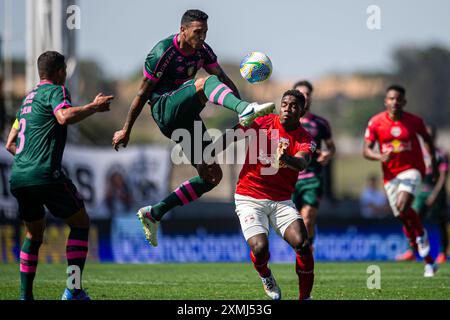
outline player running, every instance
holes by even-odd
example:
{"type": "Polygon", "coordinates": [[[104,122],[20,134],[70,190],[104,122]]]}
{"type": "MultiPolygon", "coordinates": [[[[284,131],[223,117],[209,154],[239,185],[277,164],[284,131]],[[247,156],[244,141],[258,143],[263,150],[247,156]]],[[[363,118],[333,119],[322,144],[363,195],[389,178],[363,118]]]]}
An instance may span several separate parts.
{"type": "MultiPolygon", "coordinates": [[[[447,197],[446,184],[449,168],[449,163],[447,154],[439,148],[436,148],[436,153],[435,155],[439,172],[439,176],[436,182],[434,179],[432,169],[430,156],[426,148],[422,148],[426,167],[426,175],[420,188],[420,192],[415,199],[412,206],[419,215],[422,221],[427,216],[437,219],[440,236],[440,242],[439,253],[436,259],[436,264],[445,263],[447,259],[448,240],[447,225],[448,220],[447,215],[447,197]]],[[[411,247],[397,258],[398,261],[415,260],[415,255],[412,247],[411,247]]],[[[436,128],[433,126],[426,126],[428,132],[435,143],[436,140],[436,128]]]]}
{"type": "MultiPolygon", "coordinates": [[[[114,96],[105,96],[100,93],[90,104],[73,108],[69,91],[64,85],[66,77],[66,66],[64,56],[54,51],[49,51],[40,55],[37,62],[40,82],[25,98],[17,114],[17,118],[10,132],[6,147],[8,151],[15,155],[10,178],[10,190],[17,199],[20,218],[25,222],[26,236],[20,252],[20,300],[33,300],[33,283],[37,269],[39,249],[42,243],[45,226],[45,213],[44,206],[56,217],[63,219],[71,227],[66,248],[68,265],[76,269],[81,283],[81,277],[88,251],[88,237],[90,221],[80,197],[75,186],[62,170],[61,165],[67,134],[67,125],[76,123],[97,112],[109,111],[109,105],[114,96]]],[[[89,300],[89,297],[81,287],[74,289],[65,289],[62,299],[73,300],[89,300]]]]}
{"type": "Polygon", "coordinates": [[[436,168],[435,149],[433,141],[426,129],[423,120],[417,116],[403,110],[407,102],[405,98],[405,89],[397,85],[392,85],[387,88],[384,103],[386,107],[386,111],[380,113],[371,118],[366,129],[363,155],[367,160],[381,161],[384,175],[384,185],[394,216],[403,223],[403,231],[411,245],[425,261],[424,277],[433,277],[438,267],[429,253],[430,249],[427,233],[422,224],[419,215],[411,206],[425,172],[425,166],[421,149],[417,134],[421,135],[427,148],[430,150],[433,172],[437,172],[436,168]],[[380,152],[373,151],[376,143],[378,143],[380,152]]]}
{"type": "MultiPolygon", "coordinates": [[[[238,113],[240,123],[245,126],[250,125],[256,117],[272,113],[275,107],[274,103],[267,103],[261,105],[240,100],[237,88],[221,68],[213,51],[205,42],[208,26],[207,21],[208,15],[199,10],[187,10],[181,20],[180,32],[157,43],[148,55],[143,70],[144,75],[139,92],[133,101],[123,128],[115,133],[112,144],[117,151],[121,143],[125,148],[128,143],[133,125],[147,100],[151,106],[152,116],[163,134],[178,143],[181,139],[172,137],[172,133],[177,129],[186,129],[194,138],[194,122],[199,121],[202,127],[202,136],[206,129],[199,114],[203,109],[207,101],[223,106],[238,113]],[[211,76],[204,78],[194,78],[199,68],[204,68],[211,76]]],[[[157,231],[160,220],[168,211],[177,206],[185,205],[195,200],[218,185],[222,177],[222,171],[217,163],[207,165],[203,160],[198,163],[194,160],[194,143],[202,143],[201,153],[210,142],[203,142],[199,140],[192,144],[190,150],[183,150],[190,162],[197,170],[199,175],[183,183],[167,197],[155,205],[141,208],[137,214],[143,226],[146,237],[152,246],[157,246],[157,231]]]]}
{"type": "Polygon", "coordinates": [[[306,98],[305,114],[301,117],[300,121],[302,125],[313,137],[317,146],[317,151],[313,155],[310,165],[304,170],[300,172],[298,178],[292,198],[294,203],[302,216],[308,232],[310,245],[312,246],[314,238],[317,214],[323,192],[323,183],[322,170],[323,166],[327,165],[335,153],[336,148],[332,137],[331,128],[327,120],[310,112],[311,107],[313,87],[309,81],[303,80],[298,82],[294,85],[293,89],[300,91],[306,98]],[[327,150],[321,150],[322,140],[325,144],[327,150]]]}
{"type": "Polygon", "coordinates": [[[292,194],[299,172],[307,167],[315,150],[315,143],[312,137],[300,124],[299,118],[305,113],[305,97],[296,90],[289,90],[283,94],[280,110],[280,115],[273,114],[258,118],[248,130],[253,129],[257,131],[265,130],[263,135],[258,134],[256,138],[251,140],[248,149],[245,163],[240,173],[235,196],[236,212],[239,218],[243,234],[251,250],[250,255],[252,262],[262,281],[265,292],[272,299],[277,300],[281,298],[281,291],[268,265],[270,256],[268,239],[269,223],[276,231],[296,252],[296,271],[299,281],[299,299],[310,299],[314,278],[314,260],[309,245],[306,228],[291,199],[292,194]],[[278,169],[274,175],[265,175],[263,170],[272,166],[278,169]],[[252,156],[251,149],[258,152],[258,159],[254,163],[250,160],[252,156]],[[264,154],[263,147],[267,150],[277,150],[277,154],[264,154]],[[270,143],[276,143],[275,148],[270,147],[270,143]]]}

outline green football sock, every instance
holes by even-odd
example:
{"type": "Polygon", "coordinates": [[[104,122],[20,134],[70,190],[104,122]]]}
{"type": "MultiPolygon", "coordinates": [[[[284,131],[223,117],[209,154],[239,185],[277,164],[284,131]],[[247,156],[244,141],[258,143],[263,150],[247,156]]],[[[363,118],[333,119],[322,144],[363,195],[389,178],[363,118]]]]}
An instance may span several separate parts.
{"type": "Polygon", "coordinates": [[[205,82],[204,87],[204,91],[206,96],[209,101],[222,106],[226,108],[236,112],[239,114],[250,104],[248,102],[238,99],[233,93],[231,89],[219,80],[218,76],[210,76],[205,82]]]}
{"type": "Polygon", "coordinates": [[[208,192],[213,189],[216,185],[210,183],[204,180],[200,176],[196,176],[182,184],[168,196],[160,202],[152,207],[152,212],[151,214],[154,219],[158,221],[170,210],[177,206],[185,205],[201,197],[204,193],[208,192]]]}
{"type": "Polygon", "coordinates": [[[39,249],[42,243],[41,241],[34,241],[26,237],[21,248],[20,257],[20,299],[31,300],[33,299],[33,282],[35,277],[38,261],[38,255],[39,249]]]}

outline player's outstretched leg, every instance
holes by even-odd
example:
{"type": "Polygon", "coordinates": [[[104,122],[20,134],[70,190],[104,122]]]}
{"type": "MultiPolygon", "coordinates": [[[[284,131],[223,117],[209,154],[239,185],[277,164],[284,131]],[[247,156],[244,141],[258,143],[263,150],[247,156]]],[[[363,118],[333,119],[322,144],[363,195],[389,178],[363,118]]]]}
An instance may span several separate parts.
{"type": "Polygon", "coordinates": [[[90,300],[90,298],[82,287],[82,275],[88,252],[89,218],[84,208],[66,221],[70,227],[70,231],[66,246],[66,253],[68,265],[68,276],[71,280],[74,274],[79,274],[74,281],[75,288],[66,288],[62,296],[62,300],[90,300]],[[79,283],[79,287],[75,286],[79,283]]]}
{"type": "Polygon", "coordinates": [[[206,97],[209,101],[218,105],[222,105],[228,109],[232,110],[239,114],[239,120],[242,126],[249,126],[258,117],[272,113],[275,109],[275,104],[271,102],[262,104],[255,103],[250,103],[239,99],[234,95],[232,90],[219,80],[218,76],[210,76],[205,80],[203,89],[206,97]]]}
{"type": "Polygon", "coordinates": [[[410,245],[424,260],[425,264],[424,277],[433,277],[437,271],[437,266],[435,263],[434,259],[430,254],[430,246],[427,231],[424,229],[419,217],[413,209],[409,208],[403,212],[401,212],[399,217],[403,224],[403,231],[407,238],[409,239],[410,245]]]}
{"type": "Polygon", "coordinates": [[[25,222],[27,230],[27,234],[20,251],[20,300],[34,300],[33,291],[33,284],[37,268],[39,249],[42,243],[44,228],[44,220],[40,220],[38,221],[29,223],[25,222]]]}
{"type": "Polygon", "coordinates": [[[159,222],[168,211],[178,206],[182,206],[194,201],[217,186],[221,180],[222,176],[222,172],[219,165],[215,164],[211,165],[198,165],[197,169],[200,175],[192,178],[190,180],[186,181],[164,199],[155,205],[143,207],[138,211],[137,215],[142,224],[146,238],[152,246],[158,246],[157,233],[159,222]]]}

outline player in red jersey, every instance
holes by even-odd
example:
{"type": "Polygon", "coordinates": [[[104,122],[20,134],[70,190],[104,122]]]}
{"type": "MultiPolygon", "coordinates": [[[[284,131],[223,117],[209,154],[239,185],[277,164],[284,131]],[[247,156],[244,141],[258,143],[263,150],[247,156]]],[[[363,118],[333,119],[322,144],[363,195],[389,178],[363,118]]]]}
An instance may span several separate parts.
{"type": "Polygon", "coordinates": [[[268,241],[269,223],[296,252],[296,270],[299,280],[299,299],[309,299],[314,281],[314,260],[309,245],[307,231],[303,221],[291,199],[291,195],[298,177],[298,172],[306,168],[310,162],[312,154],[315,150],[315,143],[312,137],[300,124],[299,120],[305,111],[305,98],[298,90],[289,90],[283,94],[279,115],[272,114],[256,119],[250,128],[246,129],[246,134],[252,129],[258,133],[256,138],[251,139],[247,153],[245,163],[240,173],[235,196],[236,212],[239,218],[244,236],[251,250],[250,256],[256,270],[261,278],[265,292],[272,299],[277,300],[281,298],[281,292],[268,265],[270,255],[268,241]]]}
{"type": "Polygon", "coordinates": [[[368,124],[365,135],[365,141],[363,155],[367,160],[381,161],[384,175],[384,185],[394,216],[402,221],[404,233],[413,247],[425,261],[424,277],[433,277],[438,267],[429,253],[430,249],[427,232],[424,228],[418,215],[411,206],[425,173],[425,166],[421,147],[417,135],[421,136],[432,157],[433,171],[437,173],[434,143],[427,131],[423,120],[419,117],[403,110],[406,104],[405,89],[397,85],[392,85],[387,88],[384,102],[386,110],[372,117],[368,124]],[[378,143],[380,152],[373,151],[376,143],[378,143]]]}

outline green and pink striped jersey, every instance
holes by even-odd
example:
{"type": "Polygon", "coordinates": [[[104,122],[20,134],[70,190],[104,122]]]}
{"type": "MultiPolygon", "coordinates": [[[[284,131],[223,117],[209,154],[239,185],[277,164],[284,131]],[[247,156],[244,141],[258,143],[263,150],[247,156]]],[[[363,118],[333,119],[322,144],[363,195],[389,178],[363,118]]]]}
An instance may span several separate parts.
{"type": "Polygon", "coordinates": [[[147,56],[143,71],[145,77],[157,83],[150,101],[157,98],[163,94],[176,90],[184,83],[194,78],[198,70],[204,67],[209,68],[217,66],[217,57],[209,46],[205,42],[202,49],[198,49],[192,55],[187,55],[181,51],[178,42],[178,34],[167,37],[157,43],[147,56]]]}
{"type": "Polygon", "coordinates": [[[59,124],[56,119],[55,114],[59,109],[64,108],[71,107],[71,100],[69,91],[63,86],[54,84],[48,81],[42,81],[26,96],[16,116],[19,124],[18,135],[16,142],[17,147],[10,179],[10,183],[11,189],[35,185],[59,183],[67,180],[64,174],[61,170],[61,163],[65,146],[67,134],[67,127],[59,124]]]}

